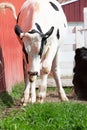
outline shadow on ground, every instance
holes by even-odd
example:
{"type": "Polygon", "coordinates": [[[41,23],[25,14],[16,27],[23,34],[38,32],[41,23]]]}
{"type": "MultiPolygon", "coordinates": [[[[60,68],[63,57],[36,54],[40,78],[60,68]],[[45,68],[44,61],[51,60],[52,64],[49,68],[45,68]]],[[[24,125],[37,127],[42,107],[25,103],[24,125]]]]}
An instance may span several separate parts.
{"type": "Polygon", "coordinates": [[[2,92],[4,93],[0,93],[0,104],[1,104],[7,107],[11,107],[14,103],[13,99],[12,98],[9,94],[8,92],[2,92]]]}

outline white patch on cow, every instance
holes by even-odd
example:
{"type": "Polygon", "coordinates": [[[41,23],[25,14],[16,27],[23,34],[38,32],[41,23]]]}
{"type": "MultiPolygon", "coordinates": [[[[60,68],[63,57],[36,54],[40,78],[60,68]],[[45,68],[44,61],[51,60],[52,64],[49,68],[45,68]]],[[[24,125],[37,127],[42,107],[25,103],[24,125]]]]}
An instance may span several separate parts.
{"type": "Polygon", "coordinates": [[[23,39],[26,52],[29,54],[31,51],[31,47],[29,43],[30,42],[29,38],[25,37],[27,38],[24,37],[23,39]]]}
{"type": "Polygon", "coordinates": [[[48,74],[46,74],[42,76],[41,85],[39,87],[38,100],[38,102],[44,103],[43,102],[46,97],[46,92],[47,84],[47,80],[48,74]]]}
{"type": "Polygon", "coordinates": [[[25,107],[27,103],[30,97],[29,98],[30,90],[30,82],[28,82],[25,89],[24,93],[24,97],[21,99],[21,103],[22,102],[25,107]]]}
{"type": "Polygon", "coordinates": [[[35,34],[23,33],[25,34],[21,33],[23,34],[19,37],[23,37],[24,47],[25,45],[25,49],[29,55],[30,52],[32,56],[34,56],[38,55],[39,49],[40,51],[41,42],[41,38],[39,34],[35,34]]]}
{"type": "MultiPolygon", "coordinates": [[[[36,101],[36,81],[34,79],[34,83],[33,81],[30,86],[31,86],[30,97],[31,97],[31,101],[29,102],[35,103],[36,101]]],[[[36,79],[36,78],[35,77],[35,79],[36,79]]]]}

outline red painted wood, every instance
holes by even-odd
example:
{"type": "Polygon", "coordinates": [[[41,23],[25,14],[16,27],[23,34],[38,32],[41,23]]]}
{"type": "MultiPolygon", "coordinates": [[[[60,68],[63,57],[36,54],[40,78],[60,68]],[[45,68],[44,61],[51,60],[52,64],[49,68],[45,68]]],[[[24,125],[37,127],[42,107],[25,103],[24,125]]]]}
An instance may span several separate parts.
{"type": "MultiPolygon", "coordinates": [[[[16,22],[13,17],[12,11],[10,9],[2,10],[0,8],[0,45],[2,52],[0,51],[1,55],[0,53],[0,59],[1,57],[0,61],[2,59],[1,56],[4,58],[4,64],[3,62],[4,69],[4,73],[3,77],[0,81],[0,91],[2,91],[6,89],[7,91],[11,91],[12,90],[12,86],[16,83],[21,82],[19,81],[23,81],[23,75],[22,58],[22,50],[21,45],[20,45],[14,32],[14,26],[16,23],[16,22]]],[[[7,2],[11,2],[16,7],[17,15],[18,13],[18,12],[21,6],[24,1],[24,0],[19,1],[17,0],[7,0],[7,2]]],[[[0,77],[1,75],[2,69],[0,66],[0,77]]],[[[0,0],[0,2],[4,2],[4,0],[0,0]]],[[[6,0],[5,1],[6,3],[6,0]]]]}
{"type": "Polygon", "coordinates": [[[67,18],[68,22],[76,22],[83,21],[83,8],[86,7],[87,7],[87,0],[77,0],[79,1],[66,5],[64,5],[63,8],[67,18]]]}

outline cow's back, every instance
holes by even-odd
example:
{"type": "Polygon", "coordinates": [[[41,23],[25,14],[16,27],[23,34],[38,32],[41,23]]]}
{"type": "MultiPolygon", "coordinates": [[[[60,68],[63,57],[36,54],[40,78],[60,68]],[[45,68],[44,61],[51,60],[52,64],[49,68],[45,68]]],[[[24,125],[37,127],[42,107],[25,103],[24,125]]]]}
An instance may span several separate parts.
{"type": "Polygon", "coordinates": [[[64,29],[64,26],[67,26],[66,19],[62,9],[59,3],[55,0],[27,0],[23,5],[20,11],[18,18],[18,23],[22,30],[26,32],[27,31],[32,30],[30,29],[35,28],[35,23],[39,23],[39,24],[41,27],[43,31],[43,32],[47,32],[48,29],[50,29],[50,27],[54,26],[55,28],[60,29],[60,33],[65,31],[61,30],[64,29]]]}

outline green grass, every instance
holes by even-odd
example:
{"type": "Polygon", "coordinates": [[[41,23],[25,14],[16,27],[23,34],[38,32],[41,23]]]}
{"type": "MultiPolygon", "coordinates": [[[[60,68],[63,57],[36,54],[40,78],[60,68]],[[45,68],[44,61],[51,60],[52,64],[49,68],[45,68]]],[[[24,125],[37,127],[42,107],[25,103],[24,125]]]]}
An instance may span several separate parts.
{"type": "MultiPolygon", "coordinates": [[[[50,91],[57,92],[58,91],[57,87],[48,87],[47,90],[47,92],[52,92],[50,91]]],[[[64,87],[65,93],[68,94],[72,92],[72,87],[64,87]]]]}
{"type": "Polygon", "coordinates": [[[18,110],[13,111],[6,117],[1,120],[0,121],[0,129],[3,130],[87,130],[87,106],[85,104],[73,103],[69,102],[71,103],[61,102],[63,103],[51,103],[37,104],[31,105],[31,104],[24,108],[20,108],[22,109],[18,111],[18,110]]]}
{"type": "MultiPolygon", "coordinates": [[[[37,103],[32,105],[33,104],[29,104],[25,107],[19,106],[20,107],[16,109],[12,109],[15,108],[15,102],[16,100],[20,100],[24,89],[23,84],[20,84],[15,86],[11,94],[5,93],[3,93],[0,97],[0,114],[2,114],[2,117],[0,119],[0,130],[87,130],[87,104],[80,103],[74,102],[60,102],[50,103],[46,102],[42,104],[37,103]],[[6,110],[7,108],[10,109],[8,113],[7,114],[3,116],[4,111],[6,110]],[[3,108],[4,110],[3,112],[3,108]]],[[[70,93],[72,89],[70,88],[65,88],[66,93],[70,93]]],[[[48,91],[56,91],[56,88],[53,89],[49,88],[48,91]]]]}
{"type": "Polygon", "coordinates": [[[24,83],[19,83],[21,84],[18,84],[14,86],[11,94],[10,94],[12,98],[17,100],[21,98],[24,90],[24,83]]]}
{"type": "Polygon", "coordinates": [[[2,112],[4,109],[13,107],[15,102],[13,101],[18,100],[20,100],[23,93],[24,88],[24,84],[22,83],[18,84],[13,87],[12,93],[5,92],[1,93],[0,94],[0,114],[1,116],[2,112]]]}

